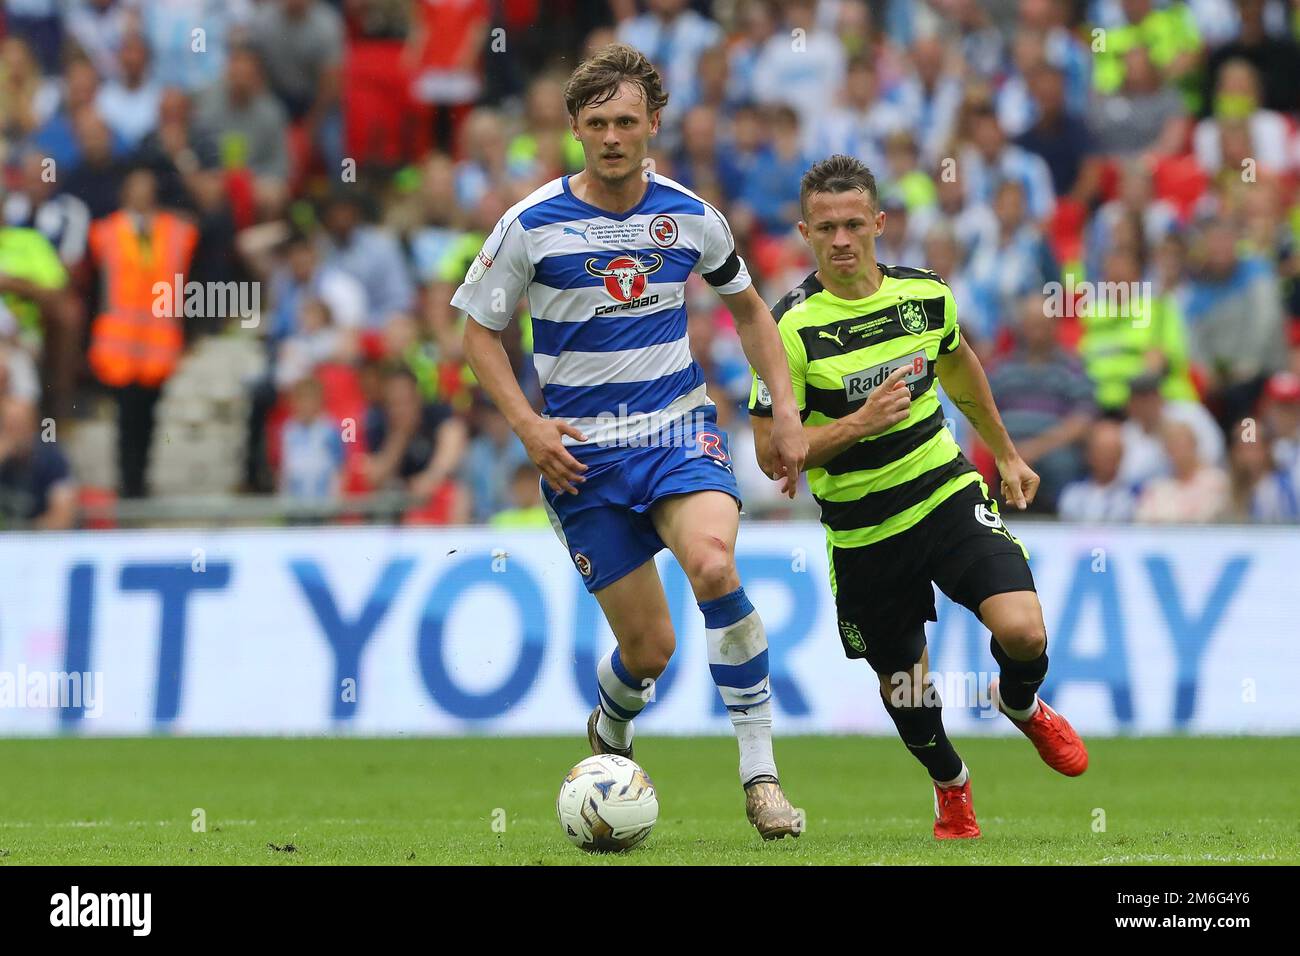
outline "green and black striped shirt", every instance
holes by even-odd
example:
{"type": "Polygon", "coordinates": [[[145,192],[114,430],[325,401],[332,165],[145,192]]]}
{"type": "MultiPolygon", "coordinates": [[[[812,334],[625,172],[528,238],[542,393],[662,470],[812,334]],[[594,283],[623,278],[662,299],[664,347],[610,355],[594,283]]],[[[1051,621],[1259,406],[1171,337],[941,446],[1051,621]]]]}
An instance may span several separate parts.
{"type": "MultiPolygon", "coordinates": [[[[936,391],[935,360],[958,349],[959,339],[955,302],[949,286],[930,270],[880,265],[882,283],[874,294],[859,300],[844,300],[825,290],[814,273],[773,308],[787,357],[795,400],[807,425],[824,425],[856,410],[895,368],[911,366],[904,379],[912,398],[909,417],[882,434],[860,440],[819,467],[807,470],[809,485],[819,505],[830,547],[858,547],[872,544],[910,528],[958,490],[981,481],[946,426],[936,391]]],[[[766,386],[755,374],[749,404],[750,415],[771,416],[771,399],[766,386]]]]}

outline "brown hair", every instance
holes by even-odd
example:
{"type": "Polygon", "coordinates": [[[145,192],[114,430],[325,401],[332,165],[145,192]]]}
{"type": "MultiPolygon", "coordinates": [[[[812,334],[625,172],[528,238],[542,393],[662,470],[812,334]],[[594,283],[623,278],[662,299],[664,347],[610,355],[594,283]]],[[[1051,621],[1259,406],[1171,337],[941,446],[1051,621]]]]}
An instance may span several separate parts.
{"type": "Polygon", "coordinates": [[[878,208],[878,195],[875,177],[868,167],[858,159],[841,154],[836,154],[813,165],[803,176],[800,188],[800,209],[806,212],[806,200],[811,193],[838,193],[856,189],[869,195],[873,208],[878,208]]]}
{"type": "Polygon", "coordinates": [[[641,86],[648,114],[652,115],[666,105],[668,98],[657,70],[641,52],[627,44],[613,43],[602,48],[580,64],[566,83],[564,90],[566,106],[570,115],[576,119],[580,109],[585,106],[599,106],[616,96],[622,83],[629,81],[641,86]]]}

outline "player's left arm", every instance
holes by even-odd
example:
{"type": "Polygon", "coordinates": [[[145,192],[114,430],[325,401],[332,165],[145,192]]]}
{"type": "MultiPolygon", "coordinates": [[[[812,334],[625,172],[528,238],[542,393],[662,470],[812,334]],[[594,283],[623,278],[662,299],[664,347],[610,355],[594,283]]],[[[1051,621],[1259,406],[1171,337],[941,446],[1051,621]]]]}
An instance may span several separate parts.
{"type": "Polygon", "coordinates": [[[960,334],[957,327],[954,300],[947,292],[945,331],[936,363],[936,370],[940,385],[964,415],[994,455],[1000,475],[1003,498],[1022,510],[1033,501],[1040,483],[1039,477],[1019,455],[1001,419],[984,371],[974,351],[960,334]]]}
{"type": "Polygon", "coordinates": [[[770,448],[778,464],[778,478],[783,475],[787,478],[786,493],[793,498],[809,447],[793,392],[789,367],[777,323],[754,287],[750,285],[742,291],[721,296],[733,316],[744,352],[752,367],[768,388],[772,398],[772,418],[770,448]]]}
{"type": "Polygon", "coordinates": [[[719,294],[731,313],[745,354],[751,366],[768,386],[772,404],[771,450],[777,478],[787,477],[786,494],[794,498],[798,477],[808,453],[808,444],[795,398],[787,359],[776,321],[754,287],[744,263],[736,251],[734,239],[724,217],[713,207],[706,204],[697,270],[719,294]]]}

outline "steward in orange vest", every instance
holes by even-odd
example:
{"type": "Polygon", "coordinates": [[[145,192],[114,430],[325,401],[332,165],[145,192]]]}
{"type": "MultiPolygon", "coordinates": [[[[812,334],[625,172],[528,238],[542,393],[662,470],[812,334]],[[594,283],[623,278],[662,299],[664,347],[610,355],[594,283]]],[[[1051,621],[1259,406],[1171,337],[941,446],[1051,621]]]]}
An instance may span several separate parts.
{"type": "Polygon", "coordinates": [[[177,276],[187,272],[199,236],[196,228],[178,216],[162,211],[133,212],[123,209],[93,223],[89,235],[90,251],[101,269],[104,281],[104,311],[93,320],[88,361],[96,377],[108,387],[121,387],[133,384],[156,389],[174,372],[183,348],[183,336],[177,303],[169,309],[158,308],[160,297],[153,291],[157,282],[172,286],[177,276]]]}

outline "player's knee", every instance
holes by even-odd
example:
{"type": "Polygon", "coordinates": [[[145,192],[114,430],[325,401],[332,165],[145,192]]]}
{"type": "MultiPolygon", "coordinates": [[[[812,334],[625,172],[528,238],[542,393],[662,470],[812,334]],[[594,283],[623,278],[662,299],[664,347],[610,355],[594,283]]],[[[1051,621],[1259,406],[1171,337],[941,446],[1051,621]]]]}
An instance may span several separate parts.
{"type": "Polygon", "coordinates": [[[628,672],[637,677],[656,679],[663,673],[675,649],[675,639],[670,633],[666,635],[652,635],[642,640],[631,642],[620,648],[620,657],[628,672]]]}
{"type": "Polygon", "coordinates": [[[1047,637],[1045,627],[1039,614],[1026,614],[1015,617],[1001,626],[995,633],[996,640],[1009,657],[1018,660],[1031,660],[1040,656],[1046,649],[1047,637]]]}
{"type": "Polygon", "coordinates": [[[740,584],[735,570],[734,557],[727,543],[717,536],[708,535],[701,538],[686,554],[683,568],[698,598],[704,600],[720,597],[733,591],[740,584]]]}

